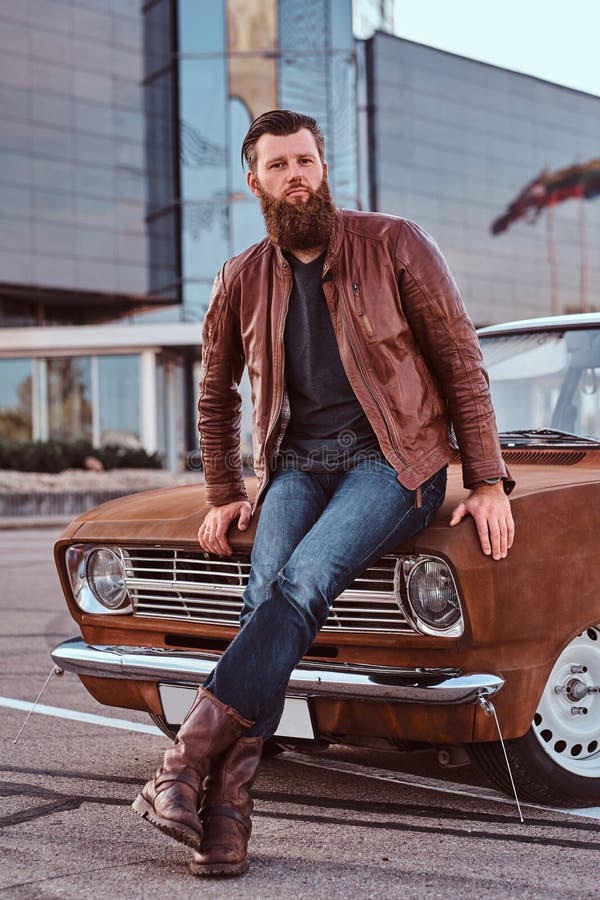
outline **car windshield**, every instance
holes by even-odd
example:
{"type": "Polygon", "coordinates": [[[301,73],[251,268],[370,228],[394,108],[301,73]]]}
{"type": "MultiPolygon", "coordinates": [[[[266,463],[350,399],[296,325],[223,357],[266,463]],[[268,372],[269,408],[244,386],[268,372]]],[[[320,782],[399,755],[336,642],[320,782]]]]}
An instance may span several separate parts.
{"type": "MultiPolygon", "coordinates": [[[[505,433],[551,429],[594,440],[600,440],[600,328],[558,331],[552,330],[500,336],[480,336],[481,344],[489,375],[499,431],[505,433]]],[[[546,435],[556,439],[559,435],[546,435]]]]}

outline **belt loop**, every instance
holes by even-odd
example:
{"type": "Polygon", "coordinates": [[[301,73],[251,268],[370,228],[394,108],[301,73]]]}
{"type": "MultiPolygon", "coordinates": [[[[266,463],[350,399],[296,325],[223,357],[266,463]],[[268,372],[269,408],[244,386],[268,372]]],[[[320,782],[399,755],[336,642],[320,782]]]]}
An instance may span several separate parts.
{"type": "Polygon", "coordinates": [[[416,488],[415,495],[415,508],[417,508],[418,509],[422,507],[422,496],[421,487],[420,485],[416,488]]]}

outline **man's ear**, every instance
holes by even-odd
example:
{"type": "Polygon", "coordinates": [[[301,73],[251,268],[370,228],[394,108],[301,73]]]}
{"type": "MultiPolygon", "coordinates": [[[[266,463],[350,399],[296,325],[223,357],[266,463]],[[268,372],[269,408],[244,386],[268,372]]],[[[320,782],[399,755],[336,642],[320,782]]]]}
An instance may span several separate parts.
{"type": "Polygon", "coordinates": [[[258,186],[256,177],[252,170],[248,170],[246,177],[247,184],[251,192],[257,197],[259,196],[258,186]]]}

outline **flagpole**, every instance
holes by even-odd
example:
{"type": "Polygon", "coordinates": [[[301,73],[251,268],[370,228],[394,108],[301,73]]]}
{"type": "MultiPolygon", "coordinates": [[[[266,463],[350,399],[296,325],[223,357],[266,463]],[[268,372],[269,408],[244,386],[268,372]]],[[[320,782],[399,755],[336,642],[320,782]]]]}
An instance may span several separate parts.
{"type": "Polygon", "coordinates": [[[547,249],[550,271],[551,305],[551,313],[557,316],[560,312],[560,304],[558,274],[558,268],[554,224],[554,204],[547,205],[546,222],[547,249]]]}
{"type": "Polygon", "coordinates": [[[587,239],[587,229],[585,203],[585,199],[582,195],[579,202],[580,211],[579,218],[580,246],[581,260],[580,291],[580,299],[581,311],[585,312],[589,311],[589,251],[587,239]]]}

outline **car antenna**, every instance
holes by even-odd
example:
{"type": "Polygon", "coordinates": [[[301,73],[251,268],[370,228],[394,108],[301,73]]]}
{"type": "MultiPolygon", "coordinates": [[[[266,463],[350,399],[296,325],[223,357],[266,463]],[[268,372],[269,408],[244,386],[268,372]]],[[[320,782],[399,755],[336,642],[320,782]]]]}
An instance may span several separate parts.
{"type": "Polygon", "coordinates": [[[524,819],[511,769],[495,707],[488,696],[480,695],[477,700],[482,709],[487,716],[493,716],[495,721],[507,768],[511,784],[521,823],[524,824],[524,819]]]}
{"type": "Polygon", "coordinates": [[[29,711],[16,736],[13,741],[13,744],[16,744],[18,740],[40,700],[41,697],[49,683],[53,675],[59,677],[64,674],[64,670],[57,665],[53,665],[53,666],[43,685],[29,711]]]}

